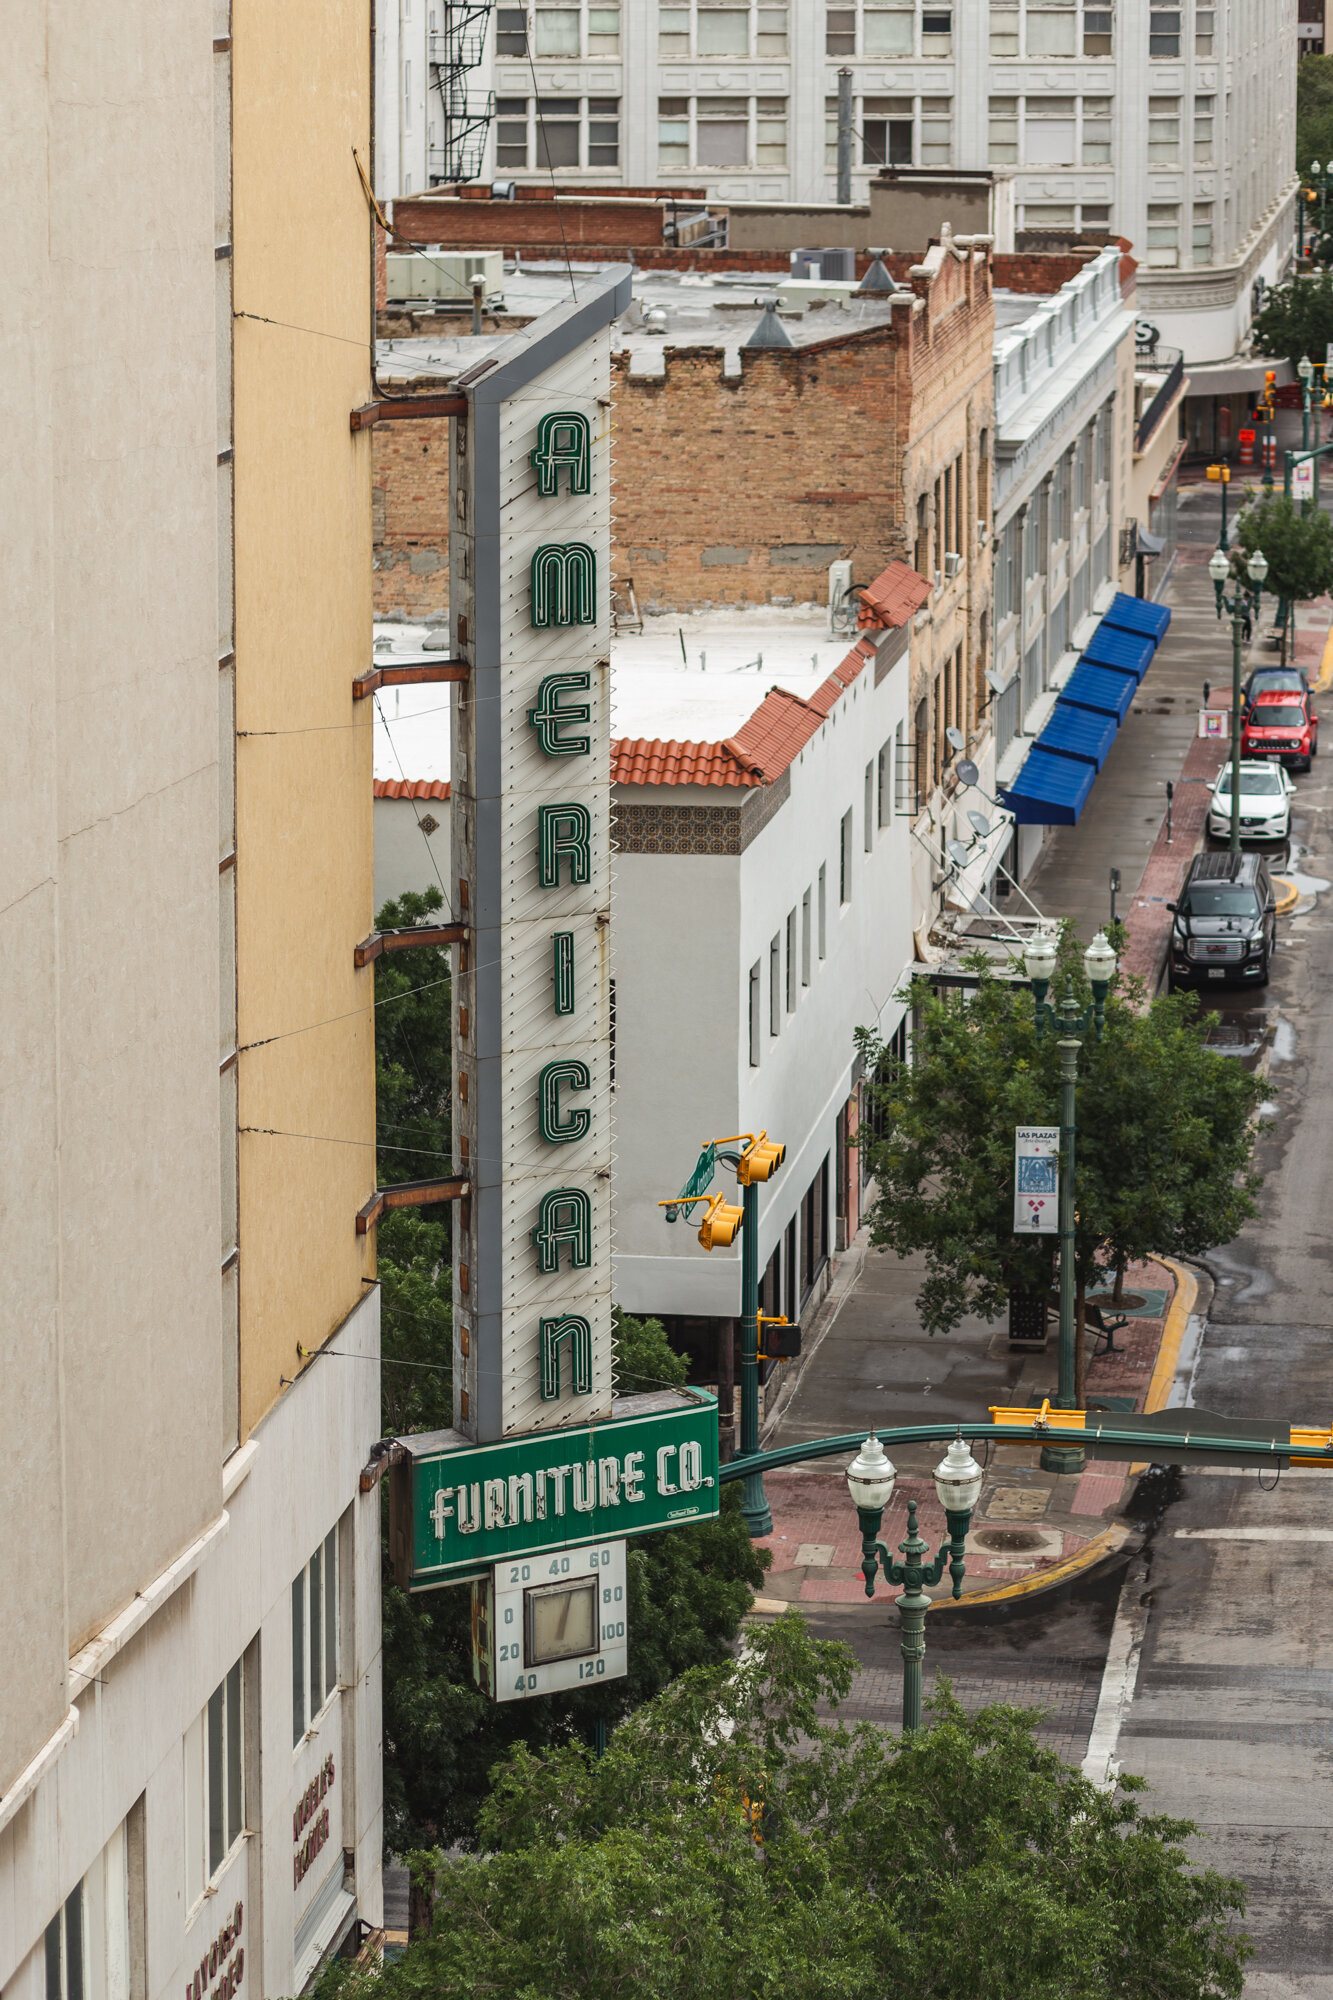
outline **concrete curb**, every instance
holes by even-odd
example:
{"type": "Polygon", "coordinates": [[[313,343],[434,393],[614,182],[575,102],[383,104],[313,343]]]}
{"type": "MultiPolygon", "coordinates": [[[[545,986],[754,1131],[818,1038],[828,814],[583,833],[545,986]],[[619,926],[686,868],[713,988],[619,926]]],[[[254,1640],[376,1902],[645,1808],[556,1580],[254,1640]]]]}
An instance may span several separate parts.
{"type": "Polygon", "coordinates": [[[1288,913],[1298,903],[1300,893],[1296,885],[1286,878],[1274,875],[1272,879],[1277,894],[1276,910],[1279,915],[1288,913]]]}
{"type": "Polygon", "coordinates": [[[1036,1597],[1049,1589],[1055,1589],[1088,1572],[1120,1551],[1135,1533],[1129,1526],[1117,1522],[1091,1539],[1080,1551],[1047,1569],[1011,1583],[964,1594],[961,1599],[945,1598],[936,1602],[931,1609],[938,1611],[947,1607],[965,1610],[971,1607],[1036,1597]]]}

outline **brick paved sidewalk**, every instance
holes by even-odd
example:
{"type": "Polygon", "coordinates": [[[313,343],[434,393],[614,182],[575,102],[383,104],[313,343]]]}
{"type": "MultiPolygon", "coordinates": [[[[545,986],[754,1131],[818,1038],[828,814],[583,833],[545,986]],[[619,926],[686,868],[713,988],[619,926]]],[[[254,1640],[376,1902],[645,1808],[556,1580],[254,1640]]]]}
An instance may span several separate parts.
{"type": "MultiPolygon", "coordinates": [[[[1038,1447],[1018,1444],[979,1449],[987,1462],[986,1480],[968,1541],[965,1595],[1032,1578],[1078,1555],[1117,1521],[1129,1494],[1129,1463],[1092,1461],[1077,1479],[1041,1471],[1038,1447]]],[[[817,1462],[768,1474],[764,1482],[775,1525],[761,1543],[774,1557],[759,1600],[762,1610],[789,1603],[865,1603],[859,1525],[847,1491],[844,1466],[817,1462]]],[[[1154,1261],[1129,1268],[1124,1289],[1129,1299],[1143,1299],[1143,1311],[1115,1333],[1115,1350],[1097,1356],[1087,1367],[1088,1406],[1143,1411],[1175,1288],[1173,1273],[1154,1261]]],[[[915,1471],[901,1474],[881,1530],[881,1541],[893,1552],[906,1535],[908,1500],[917,1501],[919,1530],[936,1550],[947,1530],[931,1479],[915,1471]]],[[[1026,1401],[1047,1393],[1055,1364],[1054,1335],[1045,1354],[1032,1357],[1026,1401]]],[[[894,1596],[879,1579],[876,1597],[894,1596]]],[[[948,1597],[947,1579],[933,1595],[948,1597]]]]}

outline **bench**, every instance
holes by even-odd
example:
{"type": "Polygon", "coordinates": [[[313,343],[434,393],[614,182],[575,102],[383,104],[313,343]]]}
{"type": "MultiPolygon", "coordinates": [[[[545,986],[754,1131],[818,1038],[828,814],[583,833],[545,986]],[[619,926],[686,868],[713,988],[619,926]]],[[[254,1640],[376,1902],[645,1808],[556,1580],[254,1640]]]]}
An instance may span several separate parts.
{"type": "Polygon", "coordinates": [[[1085,1309],[1086,1325],[1093,1329],[1095,1335],[1093,1359],[1105,1354],[1123,1352],[1114,1342],[1114,1333],[1122,1329],[1128,1322],[1128,1314],[1108,1315],[1107,1311],[1097,1304],[1087,1303],[1085,1309]]]}

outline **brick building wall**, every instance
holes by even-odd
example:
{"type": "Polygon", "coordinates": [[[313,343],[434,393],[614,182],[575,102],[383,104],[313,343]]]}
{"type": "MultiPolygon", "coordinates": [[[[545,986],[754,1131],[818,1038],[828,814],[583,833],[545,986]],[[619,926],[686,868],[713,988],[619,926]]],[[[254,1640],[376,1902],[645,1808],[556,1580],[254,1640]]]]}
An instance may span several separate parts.
{"type": "Polygon", "coordinates": [[[374,605],[375,617],[434,621],[446,617],[448,608],[449,419],[425,418],[377,425],[372,432],[372,464],[374,605]]]}

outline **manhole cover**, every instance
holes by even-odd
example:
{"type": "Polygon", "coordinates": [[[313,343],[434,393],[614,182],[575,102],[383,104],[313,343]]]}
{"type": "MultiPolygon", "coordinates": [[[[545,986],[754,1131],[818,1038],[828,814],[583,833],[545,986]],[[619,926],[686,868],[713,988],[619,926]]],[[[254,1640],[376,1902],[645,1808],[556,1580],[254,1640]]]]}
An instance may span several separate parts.
{"type": "Polygon", "coordinates": [[[972,1534],[971,1539],[977,1548],[988,1553],[1008,1555],[1028,1554],[1045,1548],[1048,1537],[1044,1534],[1016,1528],[984,1528],[972,1534]]]}

